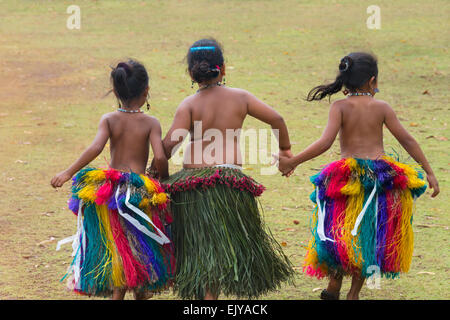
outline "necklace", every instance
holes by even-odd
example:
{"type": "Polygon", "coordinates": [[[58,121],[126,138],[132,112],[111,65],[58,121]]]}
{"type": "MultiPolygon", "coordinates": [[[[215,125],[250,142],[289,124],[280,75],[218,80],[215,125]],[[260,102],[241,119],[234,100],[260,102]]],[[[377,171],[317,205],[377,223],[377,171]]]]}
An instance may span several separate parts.
{"type": "Polygon", "coordinates": [[[142,113],[143,111],[139,109],[137,110],[128,110],[121,108],[116,109],[121,112],[128,113],[142,113]]]}
{"type": "Polygon", "coordinates": [[[352,92],[354,93],[349,93],[348,96],[372,96],[372,94],[368,92],[352,92]]]}
{"type": "Polygon", "coordinates": [[[197,93],[203,90],[213,87],[217,86],[221,86],[223,85],[219,82],[216,83],[208,84],[204,86],[200,87],[199,88],[197,91],[197,93]]]}

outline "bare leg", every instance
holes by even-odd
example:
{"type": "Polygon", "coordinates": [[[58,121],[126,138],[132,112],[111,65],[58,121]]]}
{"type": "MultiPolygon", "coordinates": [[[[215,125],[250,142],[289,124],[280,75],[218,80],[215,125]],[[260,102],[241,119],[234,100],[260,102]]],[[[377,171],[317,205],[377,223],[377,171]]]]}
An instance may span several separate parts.
{"type": "Polygon", "coordinates": [[[359,300],[359,294],[361,290],[365,280],[365,278],[361,277],[358,275],[354,275],[353,274],[352,279],[351,287],[347,295],[347,300],[359,300]]]}
{"type": "Polygon", "coordinates": [[[210,292],[211,291],[207,291],[205,295],[204,300],[216,300],[218,299],[218,295],[215,295],[210,292]]]}
{"type": "Polygon", "coordinates": [[[133,292],[135,300],[145,300],[149,299],[153,297],[153,293],[152,292],[144,291],[139,291],[135,289],[133,292]]]}
{"type": "Polygon", "coordinates": [[[125,296],[126,292],[126,288],[114,288],[112,298],[112,300],[123,300],[125,296]]]}
{"type": "Polygon", "coordinates": [[[337,275],[330,275],[328,284],[327,289],[322,291],[321,296],[320,296],[322,300],[338,300],[342,284],[343,277],[344,276],[340,275],[335,274],[337,275]]]}

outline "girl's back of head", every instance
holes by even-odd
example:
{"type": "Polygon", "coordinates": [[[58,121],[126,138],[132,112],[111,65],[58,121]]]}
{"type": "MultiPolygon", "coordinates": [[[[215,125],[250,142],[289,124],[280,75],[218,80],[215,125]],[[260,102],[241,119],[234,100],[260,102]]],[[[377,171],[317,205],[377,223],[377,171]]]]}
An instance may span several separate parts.
{"type": "Polygon", "coordinates": [[[111,72],[111,82],[113,86],[113,91],[120,103],[124,104],[125,106],[131,101],[137,98],[141,98],[148,88],[149,78],[148,74],[144,66],[136,60],[131,59],[126,62],[120,62],[111,72]]]}
{"type": "Polygon", "coordinates": [[[377,58],[371,54],[363,52],[353,52],[341,59],[337,76],[333,83],[318,86],[312,89],[308,94],[307,101],[320,100],[328,96],[330,96],[340,91],[344,87],[351,92],[355,92],[356,90],[361,89],[373,76],[376,82],[378,74],[377,58]]]}
{"type": "Polygon", "coordinates": [[[198,83],[207,82],[214,79],[220,75],[220,67],[222,67],[224,63],[223,52],[221,45],[214,39],[202,39],[195,42],[189,49],[187,55],[188,70],[193,80],[198,83]]]}

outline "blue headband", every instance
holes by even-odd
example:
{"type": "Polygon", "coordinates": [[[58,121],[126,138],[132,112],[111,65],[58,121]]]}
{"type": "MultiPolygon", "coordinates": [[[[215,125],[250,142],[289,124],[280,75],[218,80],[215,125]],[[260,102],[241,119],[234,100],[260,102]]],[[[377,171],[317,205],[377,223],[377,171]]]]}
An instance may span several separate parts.
{"type": "Polygon", "coordinates": [[[210,50],[215,51],[215,47],[213,46],[203,46],[199,47],[194,47],[190,48],[190,50],[191,52],[201,50],[210,50]]]}

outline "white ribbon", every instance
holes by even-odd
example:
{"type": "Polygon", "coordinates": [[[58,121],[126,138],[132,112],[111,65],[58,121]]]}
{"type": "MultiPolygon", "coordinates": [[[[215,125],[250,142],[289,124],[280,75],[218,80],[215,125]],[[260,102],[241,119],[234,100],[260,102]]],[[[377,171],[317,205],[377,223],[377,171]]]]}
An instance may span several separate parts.
{"type": "Polygon", "coordinates": [[[60,250],[61,246],[67,243],[72,242],[72,247],[73,249],[72,256],[75,256],[77,249],[78,251],[80,234],[83,233],[83,241],[85,245],[84,227],[83,229],[82,218],[82,210],[83,202],[81,199],[79,203],[79,208],[77,216],[77,232],[73,235],[63,239],[57,242],[56,251],[60,250]]]}
{"type": "Polygon", "coordinates": [[[128,214],[123,212],[120,207],[118,200],[119,190],[118,187],[116,192],[115,197],[117,203],[117,207],[120,215],[131,223],[135,227],[142,232],[157,242],[162,245],[165,244],[170,243],[170,241],[164,233],[158,228],[155,225],[147,215],[129,202],[130,194],[130,188],[128,185],[125,201],[125,205],[130,209],[148,222],[154,227],[158,234],[150,231],[137,220],[128,214]]]}
{"type": "Polygon", "coordinates": [[[319,197],[319,189],[320,188],[316,187],[316,200],[318,207],[318,223],[317,232],[321,241],[327,241],[335,242],[334,240],[327,237],[326,236],[324,230],[324,226],[326,211],[326,201],[324,201],[324,206],[323,210],[322,210],[319,197]]]}
{"type": "Polygon", "coordinates": [[[359,225],[361,222],[366,212],[368,207],[373,199],[374,196],[376,191],[377,186],[375,182],[375,184],[374,187],[362,210],[358,216],[355,223],[354,227],[351,233],[354,236],[356,236],[359,225]]]}
{"type": "Polygon", "coordinates": [[[83,202],[81,199],[79,203],[79,208],[77,218],[77,230],[76,234],[58,241],[56,251],[60,250],[61,246],[62,245],[72,241],[72,248],[73,250],[71,255],[73,258],[76,254],[76,257],[72,267],[73,271],[74,282],[77,289],[81,288],[80,287],[79,281],[81,269],[81,254],[78,250],[82,250],[83,254],[83,258],[85,257],[86,239],[84,228],[82,221],[82,210],[83,202]],[[80,234],[82,238],[81,246],[80,243],[80,234]]]}

